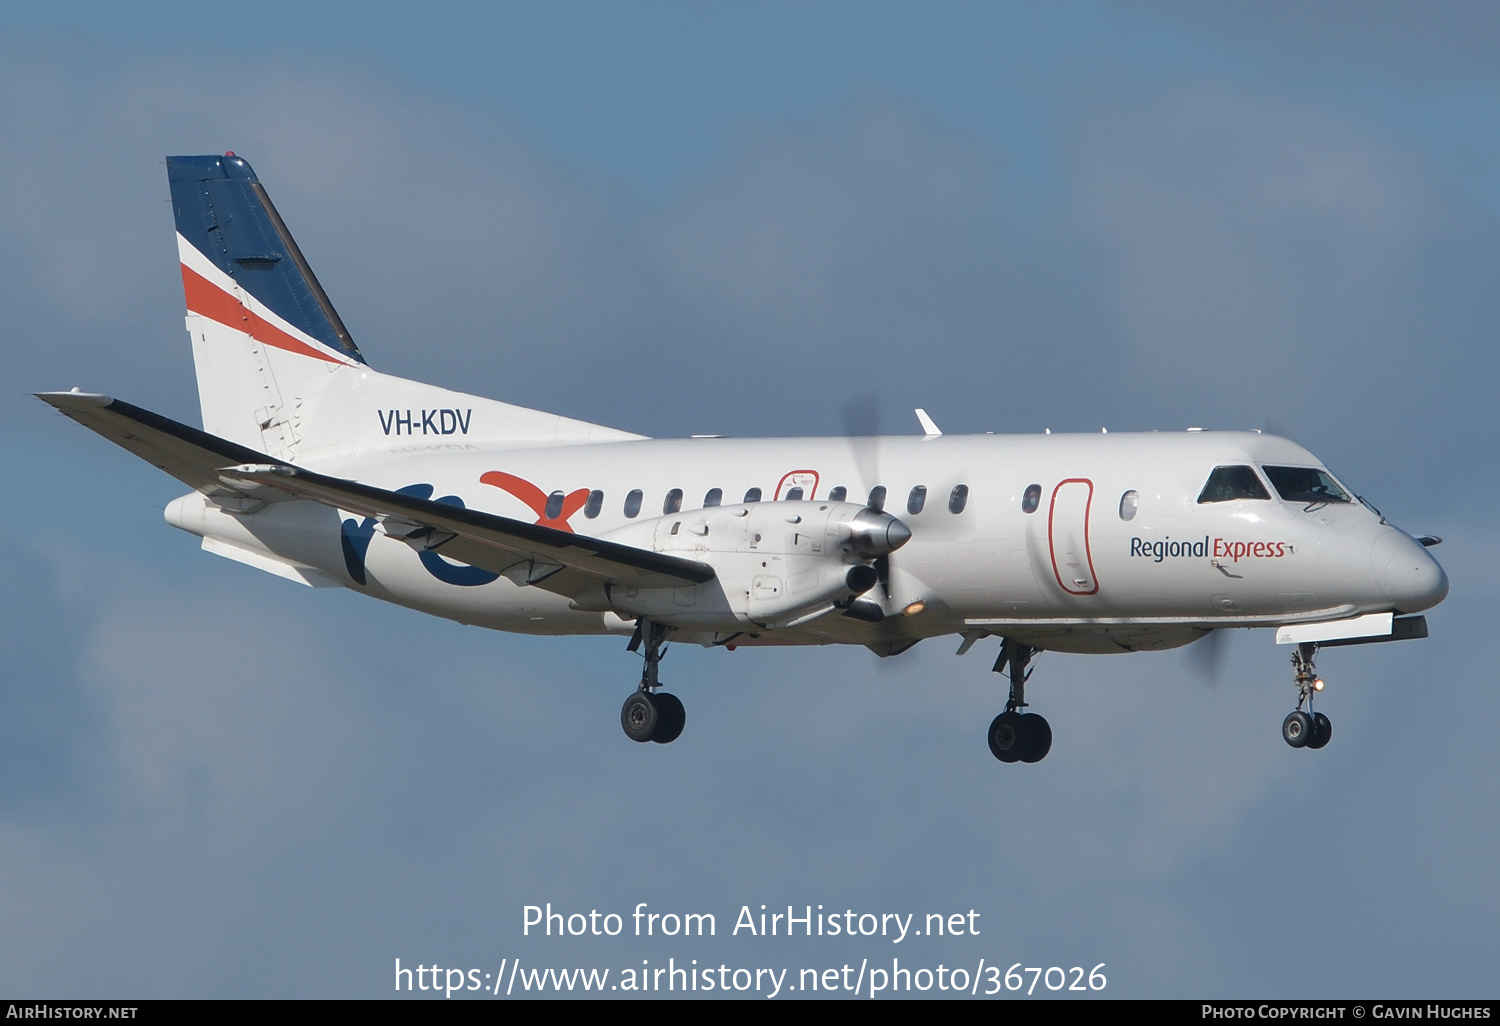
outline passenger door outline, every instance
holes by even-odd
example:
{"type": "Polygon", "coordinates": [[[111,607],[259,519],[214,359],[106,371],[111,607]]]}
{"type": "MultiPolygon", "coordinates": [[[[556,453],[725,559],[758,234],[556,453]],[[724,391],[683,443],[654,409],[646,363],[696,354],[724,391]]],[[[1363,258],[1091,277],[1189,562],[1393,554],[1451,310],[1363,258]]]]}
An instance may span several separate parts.
{"type": "Polygon", "coordinates": [[[1070,478],[1062,481],[1054,488],[1049,506],[1048,525],[1048,546],[1055,578],[1061,588],[1069,595],[1084,596],[1098,594],[1099,586],[1092,562],[1089,534],[1091,510],[1094,488],[1092,480],[1084,478],[1070,478]],[[1085,487],[1087,491],[1083,498],[1081,526],[1076,519],[1078,488],[1069,489],[1062,505],[1063,520],[1059,523],[1059,496],[1068,485],[1085,487]],[[1070,569],[1069,577],[1065,579],[1060,572],[1062,568],[1070,569]],[[1080,533],[1082,553],[1078,551],[1080,533]]]}

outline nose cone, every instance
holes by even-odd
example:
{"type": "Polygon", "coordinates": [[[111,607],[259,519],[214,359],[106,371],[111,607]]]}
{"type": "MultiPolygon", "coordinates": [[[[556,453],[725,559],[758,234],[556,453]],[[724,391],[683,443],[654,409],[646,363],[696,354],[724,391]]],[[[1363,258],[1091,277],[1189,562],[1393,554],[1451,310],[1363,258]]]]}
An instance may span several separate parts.
{"type": "Polygon", "coordinates": [[[851,521],[850,528],[856,551],[866,559],[888,554],[904,545],[911,538],[911,531],[904,523],[887,513],[866,508],[860,511],[851,521]]]}
{"type": "Polygon", "coordinates": [[[893,551],[902,547],[911,537],[912,533],[907,525],[898,519],[892,517],[886,533],[887,542],[893,551]]]}
{"type": "Polygon", "coordinates": [[[1424,610],[1440,603],[1448,595],[1449,583],[1446,574],[1424,546],[1403,532],[1391,529],[1380,535],[1372,547],[1372,566],[1376,580],[1398,611],[1408,613],[1424,610]]]}

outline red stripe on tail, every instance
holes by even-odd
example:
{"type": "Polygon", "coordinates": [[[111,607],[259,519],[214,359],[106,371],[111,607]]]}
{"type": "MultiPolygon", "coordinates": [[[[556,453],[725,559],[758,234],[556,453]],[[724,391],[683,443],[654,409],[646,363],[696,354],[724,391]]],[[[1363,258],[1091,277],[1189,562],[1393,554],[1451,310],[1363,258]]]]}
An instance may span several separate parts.
{"type": "Polygon", "coordinates": [[[187,308],[189,312],[201,315],[223,325],[246,333],[264,344],[298,354],[341,365],[347,362],[317,350],[258,316],[229,294],[183,264],[181,268],[187,308]]]}

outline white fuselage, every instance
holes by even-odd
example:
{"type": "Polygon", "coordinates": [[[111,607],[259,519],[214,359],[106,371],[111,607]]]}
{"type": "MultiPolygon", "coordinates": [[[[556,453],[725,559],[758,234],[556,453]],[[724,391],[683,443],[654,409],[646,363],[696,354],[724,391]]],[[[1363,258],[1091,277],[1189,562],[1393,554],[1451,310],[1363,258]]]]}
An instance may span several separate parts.
{"type": "MultiPolygon", "coordinates": [[[[736,643],[871,643],[872,632],[911,639],[971,631],[1020,638],[1040,647],[1079,651],[1174,647],[1215,626],[1268,626],[1391,611],[1415,612],[1442,600],[1447,578],[1421,545],[1359,502],[1310,504],[1277,498],[1198,502],[1209,473],[1223,465],[1320,467],[1312,453],[1284,439],[1255,433],[1194,431],[1179,433],[1012,436],[632,440],[510,448],[469,441],[409,439],[382,449],[306,461],[310,469],[392,490],[427,484],[434,500],[456,495],[466,507],[533,523],[547,520],[541,498],[553,494],[554,527],[685,555],[703,555],[713,542],[693,532],[693,518],[716,488],[725,507],[741,505],[752,488],[796,514],[787,493],[800,486],[802,503],[824,504],[842,486],[850,503],[865,503],[873,486],[886,486],[884,509],[910,527],[911,540],[889,558],[888,578],[864,597],[880,605],[889,619],[877,629],[832,612],[790,630],[746,633],[736,643]],[[527,481],[537,491],[518,497],[495,480],[527,481]],[[664,519],[686,525],[682,532],[642,528],[643,521],[664,519]],[[926,489],[920,511],[908,504],[918,486],[926,489]],[[627,516],[627,499],[637,491],[640,507],[627,516]],[[961,485],[964,499],[957,513],[949,505],[961,485]],[[602,492],[595,504],[583,503],[583,492],[602,492]],[[681,492],[680,509],[669,508],[674,489],[681,492]]],[[[320,583],[338,583],[439,616],[501,630],[548,634],[599,633],[634,629],[622,612],[592,608],[504,576],[479,575],[448,561],[434,573],[435,553],[422,553],[373,524],[307,501],[275,502],[253,513],[228,512],[194,492],[169,507],[169,522],[206,538],[221,553],[293,567],[320,583]],[[366,580],[351,576],[351,537],[366,580]]],[[[724,632],[706,631],[696,641],[723,642],[724,632]]]]}

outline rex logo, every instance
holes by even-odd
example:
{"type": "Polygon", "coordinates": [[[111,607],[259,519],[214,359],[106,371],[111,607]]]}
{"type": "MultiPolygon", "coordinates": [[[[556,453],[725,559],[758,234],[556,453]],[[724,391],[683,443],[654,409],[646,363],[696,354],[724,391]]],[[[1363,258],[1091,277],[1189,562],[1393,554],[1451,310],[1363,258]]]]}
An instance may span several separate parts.
{"type": "MultiPolygon", "coordinates": [[[[367,585],[366,556],[378,522],[368,517],[360,521],[350,518],[342,521],[340,538],[346,569],[354,583],[367,585]]],[[[422,550],[418,554],[424,568],[440,581],[459,586],[469,587],[487,584],[497,579],[500,575],[472,566],[448,561],[434,551],[422,550]]],[[[397,489],[396,493],[422,499],[430,499],[435,489],[431,484],[421,483],[397,489]]],[[[465,508],[462,498],[454,494],[435,499],[437,503],[465,508]]]]}
{"type": "Polygon", "coordinates": [[[521,478],[499,471],[489,471],[480,477],[481,482],[501,489],[521,500],[538,516],[537,525],[573,533],[573,529],[568,522],[569,518],[585,505],[590,493],[588,488],[577,489],[567,494],[558,491],[548,495],[535,485],[521,478]]]}
{"type": "MultiPolygon", "coordinates": [[[[589,496],[589,488],[578,489],[570,493],[555,492],[549,495],[527,480],[499,471],[491,471],[481,475],[480,482],[499,488],[519,499],[538,515],[535,524],[574,534],[568,519],[584,506],[589,496]]],[[[367,585],[366,556],[378,522],[372,518],[342,520],[341,545],[347,571],[352,580],[361,585],[367,585]]],[[[493,582],[500,575],[472,566],[451,562],[434,551],[422,550],[418,554],[424,568],[440,581],[458,586],[471,587],[493,582]]],[[[435,489],[431,484],[420,483],[397,489],[397,493],[429,500],[435,489]]],[[[463,498],[449,494],[433,501],[465,509],[463,498]]]]}

